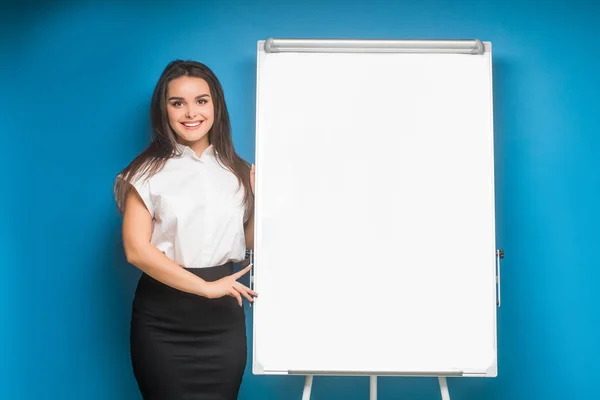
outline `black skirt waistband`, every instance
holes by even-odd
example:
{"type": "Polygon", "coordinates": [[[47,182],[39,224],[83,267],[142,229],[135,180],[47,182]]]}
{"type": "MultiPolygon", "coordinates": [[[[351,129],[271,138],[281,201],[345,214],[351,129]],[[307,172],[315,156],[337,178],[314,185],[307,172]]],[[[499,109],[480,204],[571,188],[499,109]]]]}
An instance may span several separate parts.
{"type": "Polygon", "coordinates": [[[233,265],[232,261],[222,265],[212,267],[202,268],[184,268],[187,270],[206,281],[215,281],[229,275],[233,274],[233,265]]]}
{"type": "MultiPolygon", "coordinates": [[[[195,294],[184,292],[167,285],[143,273],[138,283],[133,303],[133,312],[134,319],[142,319],[154,326],[193,332],[204,331],[234,324],[243,323],[244,315],[243,307],[239,307],[236,299],[230,296],[226,296],[215,299],[211,299],[195,294]]],[[[186,269],[209,282],[220,279],[233,273],[233,263],[228,263],[215,267],[186,269]]]]}
{"type": "MultiPolygon", "coordinates": [[[[214,267],[200,268],[188,268],[180,267],[203,279],[208,282],[213,282],[232,274],[233,274],[233,262],[228,262],[228,263],[214,267]]],[[[153,283],[157,285],[162,285],[167,286],[163,283],[158,281],[147,274],[143,273],[140,279],[146,281],[150,281],[147,283],[153,283]]]]}

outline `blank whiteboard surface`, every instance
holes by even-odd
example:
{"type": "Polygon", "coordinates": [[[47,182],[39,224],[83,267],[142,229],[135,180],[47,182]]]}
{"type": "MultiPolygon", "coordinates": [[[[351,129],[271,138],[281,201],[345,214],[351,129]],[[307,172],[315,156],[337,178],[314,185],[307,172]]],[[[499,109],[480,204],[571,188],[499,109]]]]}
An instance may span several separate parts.
{"type": "Polygon", "coordinates": [[[496,261],[493,152],[491,46],[481,55],[442,54],[290,53],[265,53],[259,41],[257,98],[256,193],[254,280],[259,296],[253,308],[254,318],[253,372],[258,374],[281,373],[428,375],[453,374],[496,376],[496,261]]]}

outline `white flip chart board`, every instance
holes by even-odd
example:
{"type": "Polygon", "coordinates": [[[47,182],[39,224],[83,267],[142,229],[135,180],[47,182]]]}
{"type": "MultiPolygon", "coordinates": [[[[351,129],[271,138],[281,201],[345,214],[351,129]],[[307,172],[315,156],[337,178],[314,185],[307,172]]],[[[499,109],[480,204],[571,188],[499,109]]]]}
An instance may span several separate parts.
{"type": "Polygon", "coordinates": [[[497,303],[491,43],[486,42],[483,54],[296,52],[266,53],[262,40],[258,44],[256,162],[257,166],[254,265],[254,284],[259,296],[253,307],[253,373],[260,374],[497,376],[496,321],[497,303]]]}

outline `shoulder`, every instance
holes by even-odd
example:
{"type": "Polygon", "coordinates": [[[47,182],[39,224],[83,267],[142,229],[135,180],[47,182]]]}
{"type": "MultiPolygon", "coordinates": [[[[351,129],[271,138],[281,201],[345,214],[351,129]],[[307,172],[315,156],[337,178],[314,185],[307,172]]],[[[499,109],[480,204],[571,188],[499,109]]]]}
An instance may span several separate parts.
{"type": "Polygon", "coordinates": [[[160,174],[160,170],[154,170],[158,167],[152,163],[148,161],[140,165],[136,168],[131,170],[127,170],[122,172],[118,174],[116,179],[117,183],[126,184],[136,187],[148,184],[156,175],[160,174]]]}
{"type": "Polygon", "coordinates": [[[151,197],[151,188],[154,180],[161,175],[168,159],[161,159],[147,156],[144,160],[138,157],[126,168],[117,175],[115,180],[114,187],[115,195],[119,208],[123,211],[125,202],[132,190],[137,191],[146,204],[151,197]]]}

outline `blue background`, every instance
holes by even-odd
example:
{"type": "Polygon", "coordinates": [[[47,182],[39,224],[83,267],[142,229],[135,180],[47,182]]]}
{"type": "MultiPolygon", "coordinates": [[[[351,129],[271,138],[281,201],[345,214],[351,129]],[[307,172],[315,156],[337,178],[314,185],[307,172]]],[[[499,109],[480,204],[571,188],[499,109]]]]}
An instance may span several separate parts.
{"type": "MultiPolygon", "coordinates": [[[[591,1],[446,1],[442,0],[386,1],[126,1],[97,1],[27,1],[2,3],[0,17],[0,123],[3,143],[0,161],[2,184],[1,207],[4,212],[0,254],[1,265],[0,398],[13,399],[139,399],[128,356],[130,306],[138,272],[125,262],[120,239],[120,222],[110,190],[114,177],[147,143],[149,99],[155,82],[166,63],[175,58],[196,59],[207,63],[222,80],[232,119],[234,142],[241,156],[253,162],[254,138],[256,40],[272,37],[429,38],[478,38],[493,42],[498,223],[498,245],[504,248],[502,306],[499,310],[499,377],[495,379],[449,379],[452,399],[597,399],[600,350],[600,313],[597,308],[599,219],[600,122],[598,39],[600,35],[600,5],[591,1]]],[[[239,399],[300,399],[302,377],[258,377],[251,375],[249,364],[239,399]]],[[[440,395],[435,378],[379,378],[379,399],[437,399],[440,395]]],[[[368,399],[368,377],[329,377],[314,379],[313,399],[368,399]]]]}

